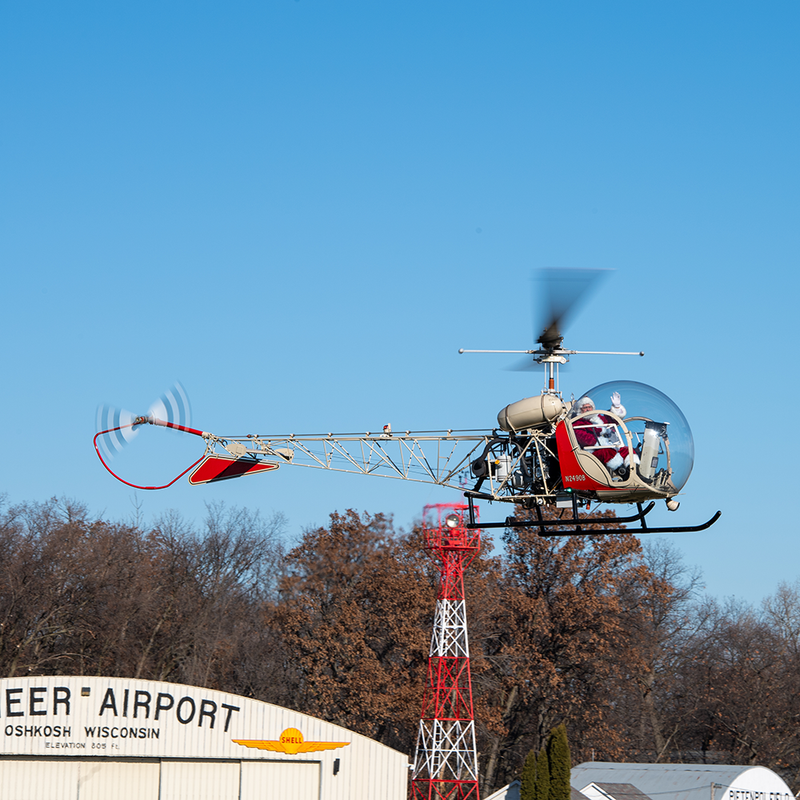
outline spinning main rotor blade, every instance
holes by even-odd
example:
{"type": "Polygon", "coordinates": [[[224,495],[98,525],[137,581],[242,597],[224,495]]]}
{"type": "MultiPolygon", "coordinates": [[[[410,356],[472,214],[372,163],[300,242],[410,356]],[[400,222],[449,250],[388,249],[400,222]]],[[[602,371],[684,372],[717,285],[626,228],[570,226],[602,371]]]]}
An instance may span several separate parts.
{"type": "Polygon", "coordinates": [[[542,313],[545,323],[536,341],[546,350],[552,350],[560,347],[563,340],[563,329],[566,319],[577,311],[581,304],[587,300],[591,290],[597,286],[600,280],[608,274],[608,270],[576,269],[545,269],[538,272],[537,281],[541,288],[537,293],[542,302],[542,313]]]}

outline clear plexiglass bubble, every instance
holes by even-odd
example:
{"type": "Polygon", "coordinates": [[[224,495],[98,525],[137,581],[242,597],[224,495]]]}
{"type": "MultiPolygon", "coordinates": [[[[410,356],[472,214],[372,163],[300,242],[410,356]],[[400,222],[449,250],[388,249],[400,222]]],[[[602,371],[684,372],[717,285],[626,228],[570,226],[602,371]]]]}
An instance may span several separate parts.
{"type": "Polygon", "coordinates": [[[589,396],[598,411],[611,410],[613,393],[621,395],[619,401],[625,410],[624,418],[626,428],[632,433],[634,448],[641,448],[646,422],[667,423],[666,430],[668,453],[662,443],[658,457],[660,468],[666,468],[668,455],[672,482],[677,490],[681,489],[689,478],[694,462],[694,445],[691,430],[685,416],[672,400],[654,387],[634,381],[619,380],[607,382],[593,388],[576,398],[576,409],[581,398],[589,396]]]}

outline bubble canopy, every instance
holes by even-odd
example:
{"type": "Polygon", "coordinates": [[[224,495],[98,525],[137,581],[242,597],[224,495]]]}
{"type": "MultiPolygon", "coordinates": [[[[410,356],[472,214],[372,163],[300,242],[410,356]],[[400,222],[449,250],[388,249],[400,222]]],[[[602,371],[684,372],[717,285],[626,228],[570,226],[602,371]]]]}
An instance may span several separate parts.
{"type": "MultiPolygon", "coordinates": [[[[659,423],[667,423],[667,431],[670,467],[672,471],[671,479],[676,489],[680,490],[688,480],[694,463],[694,446],[692,434],[687,420],[677,405],[663,393],[651,386],[633,381],[619,380],[604,383],[591,389],[579,397],[589,397],[598,411],[610,409],[612,404],[611,395],[619,392],[621,405],[625,408],[625,424],[633,436],[634,447],[647,419],[659,423]]],[[[577,412],[578,401],[574,406],[577,412]]],[[[667,456],[665,451],[661,457],[667,456]]]]}

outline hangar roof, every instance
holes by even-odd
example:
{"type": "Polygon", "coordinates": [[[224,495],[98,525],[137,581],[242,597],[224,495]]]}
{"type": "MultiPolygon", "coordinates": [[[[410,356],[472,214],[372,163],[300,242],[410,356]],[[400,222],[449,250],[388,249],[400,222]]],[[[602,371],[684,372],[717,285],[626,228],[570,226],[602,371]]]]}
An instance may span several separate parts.
{"type": "Polygon", "coordinates": [[[586,762],[571,769],[571,784],[592,800],[606,799],[610,796],[618,800],[636,800],[621,784],[626,784],[652,800],[767,800],[760,793],[769,794],[775,800],[788,793],[788,800],[793,799],[790,790],[779,776],[767,768],[735,765],[672,764],[619,763],[606,762],[586,762]],[[617,791],[610,790],[614,784],[617,791]]]}

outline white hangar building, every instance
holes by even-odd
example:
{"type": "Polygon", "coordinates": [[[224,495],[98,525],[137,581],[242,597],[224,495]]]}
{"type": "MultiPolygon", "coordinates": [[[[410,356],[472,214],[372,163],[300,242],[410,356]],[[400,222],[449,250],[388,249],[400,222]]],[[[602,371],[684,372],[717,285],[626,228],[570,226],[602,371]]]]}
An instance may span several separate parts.
{"type": "Polygon", "coordinates": [[[595,762],[584,762],[571,770],[571,785],[590,800],[641,800],[641,794],[652,800],[794,800],[793,793],[780,776],[765,767],[752,766],[688,764],[650,764],[595,762]]]}
{"type": "Polygon", "coordinates": [[[303,714],[263,702],[221,692],[169,683],[115,678],[50,676],[0,679],[0,800],[256,800],[405,800],[407,794],[408,756],[346,729],[303,714]]]}
{"type": "MultiPolygon", "coordinates": [[[[791,790],[779,775],[764,767],[727,765],[585,762],[571,769],[572,800],[795,800],[791,790]]],[[[486,800],[520,800],[520,782],[515,781],[492,795],[486,800]]]]}

